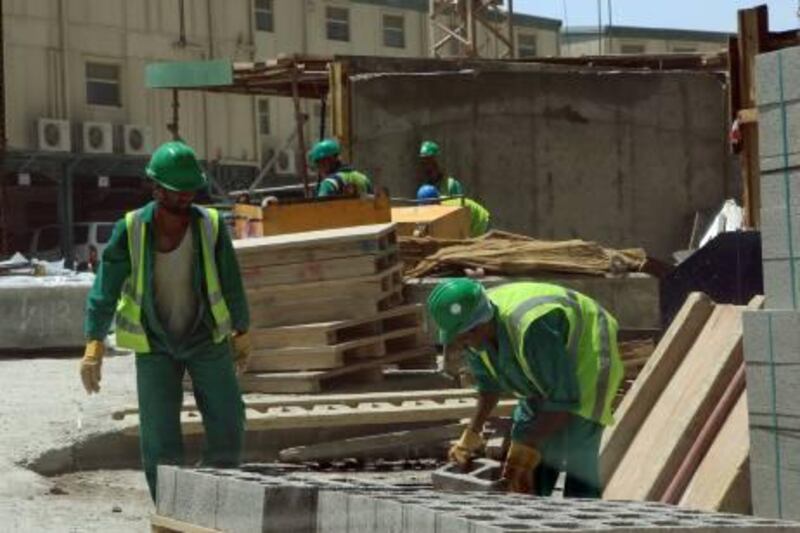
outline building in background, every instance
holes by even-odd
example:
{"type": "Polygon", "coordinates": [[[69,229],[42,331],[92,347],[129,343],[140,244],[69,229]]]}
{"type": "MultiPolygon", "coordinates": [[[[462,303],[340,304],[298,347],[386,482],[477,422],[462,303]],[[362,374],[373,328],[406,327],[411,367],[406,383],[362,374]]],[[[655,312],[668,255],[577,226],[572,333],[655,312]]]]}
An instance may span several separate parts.
{"type": "Polygon", "coordinates": [[[728,40],[733,34],[721,32],[618,26],[604,26],[599,34],[598,27],[570,27],[563,30],[561,37],[561,55],[566,56],[599,55],[608,54],[661,54],[684,53],[715,53],[727,48],[728,40]]]}

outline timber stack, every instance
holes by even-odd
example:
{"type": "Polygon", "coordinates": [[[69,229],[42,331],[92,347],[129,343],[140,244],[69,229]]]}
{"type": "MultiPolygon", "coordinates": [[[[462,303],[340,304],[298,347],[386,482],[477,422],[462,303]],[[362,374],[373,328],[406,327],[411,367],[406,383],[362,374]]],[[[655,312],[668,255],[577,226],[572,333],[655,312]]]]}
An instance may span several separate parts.
{"type": "Polygon", "coordinates": [[[235,245],[251,310],[253,353],[248,373],[241,378],[244,392],[285,393],[318,392],[344,383],[380,381],[387,365],[433,366],[436,351],[426,340],[422,307],[418,305],[403,305],[401,266],[398,259],[396,229],[394,224],[377,224],[239,240],[235,245]]]}

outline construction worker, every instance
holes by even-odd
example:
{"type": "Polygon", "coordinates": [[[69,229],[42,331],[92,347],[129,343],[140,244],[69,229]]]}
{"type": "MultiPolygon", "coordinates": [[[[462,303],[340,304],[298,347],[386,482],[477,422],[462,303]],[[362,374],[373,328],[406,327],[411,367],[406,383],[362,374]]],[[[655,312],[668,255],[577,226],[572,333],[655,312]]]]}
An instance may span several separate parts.
{"type": "Polygon", "coordinates": [[[372,194],[373,190],[372,183],[366,175],[344,164],[340,159],[341,148],[339,142],[334,139],[326,139],[317,143],[309,153],[309,159],[316,168],[319,180],[316,193],[316,197],[348,196],[372,194]]]}
{"type": "Polygon", "coordinates": [[[422,204],[440,204],[450,206],[462,206],[467,208],[470,213],[470,237],[474,238],[483,235],[488,231],[490,224],[490,215],[489,211],[476,201],[466,197],[441,199],[439,192],[434,186],[426,184],[421,186],[417,192],[417,200],[422,204]]]}
{"type": "Polygon", "coordinates": [[[560,470],[567,472],[565,496],[599,498],[601,494],[598,460],[602,428],[612,423],[612,403],[624,372],[616,341],[617,321],[593,300],[579,293],[550,284],[523,282],[507,284],[487,291],[475,280],[460,278],[442,282],[434,289],[427,303],[429,313],[440,329],[440,341],[451,349],[464,352],[479,393],[477,409],[468,427],[449,453],[450,460],[465,467],[484,445],[480,432],[502,394],[513,394],[521,399],[514,412],[510,444],[502,474],[510,491],[550,496],[560,470]]]}
{"type": "Polygon", "coordinates": [[[440,147],[435,141],[424,141],[421,145],[419,153],[420,164],[423,175],[424,183],[436,187],[441,196],[460,196],[464,195],[464,189],[462,183],[451,176],[446,176],[437,159],[440,154],[440,147]]]}
{"type": "Polygon", "coordinates": [[[145,171],[155,184],[154,201],[130,213],[117,222],[87,300],[85,331],[88,341],[80,369],[83,384],[88,394],[99,392],[105,338],[116,312],[116,345],[135,351],[142,462],[151,495],[155,501],[157,464],[180,464],[184,458],[180,419],[185,371],[191,378],[195,399],[203,418],[206,440],[203,463],[228,468],[239,464],[243,444],[244,408],[236,374],[245,370],[250,352],[248,307],[232,243],[217,211],[191,204],[196,192],[206,187],[208,181],[190,146],[175,140],[161,145],[153,154],[145,171]]]}

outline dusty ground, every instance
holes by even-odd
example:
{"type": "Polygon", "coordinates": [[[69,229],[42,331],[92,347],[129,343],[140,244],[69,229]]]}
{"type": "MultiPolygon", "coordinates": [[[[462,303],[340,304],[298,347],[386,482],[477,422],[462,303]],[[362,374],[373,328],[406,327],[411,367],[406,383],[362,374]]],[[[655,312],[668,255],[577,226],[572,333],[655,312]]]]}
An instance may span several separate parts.
{"type": "Polygon", "coordinates": [[[121,424],[111,420],[110,413],[114,410],[135,403],[135,386],[133,356],[105,358],[101,394],[91,398],[86,396],[80,384],[77,359],[38,359],[0,360],[0,388],[3,392],[3,400],[0,404],[0,526],[3,532],[108,532],[149,531],[148,518],[152,508],[143,475],[135,471],[104,471],[70,474],[53,478],[45,478],[19,466],[51,449],[65,447],[98,432],[110,431],[121,424]]]}

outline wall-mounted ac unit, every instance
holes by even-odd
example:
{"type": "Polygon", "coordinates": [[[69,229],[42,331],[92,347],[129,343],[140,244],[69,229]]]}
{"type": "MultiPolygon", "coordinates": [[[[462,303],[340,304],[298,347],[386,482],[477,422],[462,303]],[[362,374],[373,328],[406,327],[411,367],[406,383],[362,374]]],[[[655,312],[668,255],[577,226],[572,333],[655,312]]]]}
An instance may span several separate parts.
{"type": "Polygon", "coordinates": [[[85,153],[94,154],[105,154],[113,152],[113,129],[111,123],[91,122],[84,122],[81,126],[81,151],[85,153]]]}
{"type": "Polygon", "coordinates": [[[119,130],[121,151],[125,154],[130,155],[148,155],[152,150],[152,131],[150,127],[138,125],[122,125],[119,130]]]}
{"type": "Polygon", "coordinates": [[[44,118],[39,118],[36,123],[37,139],[38,148],[43,151],[68,152],[71,150],[71,144],[70,125],[70,121],[44,118]]]}
{"type": "Polygon", "coordinates": [[[274,167],[276,174],[283,175],[293,175],[297,174],[296,165],[295,151],[290,149],[281,149],[278,153],[277,161],[274,167]]]}

